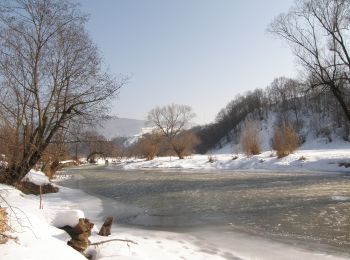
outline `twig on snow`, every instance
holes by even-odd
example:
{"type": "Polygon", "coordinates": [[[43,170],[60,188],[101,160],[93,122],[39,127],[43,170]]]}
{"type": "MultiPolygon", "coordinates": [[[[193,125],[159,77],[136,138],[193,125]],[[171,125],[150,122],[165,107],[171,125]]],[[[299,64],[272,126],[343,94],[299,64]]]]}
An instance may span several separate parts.
{"type": "Polygon", "coordinates": [[[115,241],[119,242],[123,242],[135,244],[137,245],[138,243],[134,241],[126,239],[109,239],[111,240],[106,240],[98,242],[92,243],[90,245],[96,246],[106,243],[115,241]]]}

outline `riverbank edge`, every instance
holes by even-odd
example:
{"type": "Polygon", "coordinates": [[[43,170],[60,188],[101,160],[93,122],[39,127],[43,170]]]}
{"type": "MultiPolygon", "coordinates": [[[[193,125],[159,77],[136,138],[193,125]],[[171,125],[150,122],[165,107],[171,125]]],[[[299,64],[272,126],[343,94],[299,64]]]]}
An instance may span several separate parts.
{"type": "MultiPolygon", "coordinates": [[[[46,259],[49,255],[51,259],[61,259],[65,257],[72,260],[81,259],[81,255],[65,244],[69,238],[67,234],[53,225],[58,214],[65,216],[66,212],[84,210],[85,216],[100,227],[104,218],[101,198],[88,194],[79,189],[71,189],[59,185],[60,191],[54,194],[47,194],[43,196],[44,206],[43,210],[38,209],[39,197],[31,195],[25,195],[12,187],[0,184],[0,190],[6,193],[7,202],[14,208],[20,209],[16,214],[24,214],[21,218],[25,223],[15,223],[15,231],[12,235],[17,236],[18,242],[11,241],[4,245],[0,245],[0,259],[46,259]],[[45,249],[41,248],[44,243],[45,249]],[[51,255],[58,250],[57,254],[51,255]]],[[[227,250],[222,244],[225,240],[215,245],[212,241],[204,241],[197,238],[204,234],[199,233],[194,236],[186,234],[163,231],[120,227],[117,225],[113,227],[113,233],[108,239],[118,238],[132,240],[139,244],[133,245],[122,243],[117,245],[113,244],[97,248],[91,248],[87,251],[96,259],[110,259],[108,255],[113,254],[115,259],[162,259],[166,255],[171,259],[177,259],[181,254],[194,259],[226,259],[232,257],[243,259],[250,259],[254,257],[258,259],[293,259],[284,257],[277,251],[290,250],[294,260],[298,256],[305,259],[306,255],[310,259],[343,259],[337,255],[329,255],[322,253],[309,251],[267,239],[251,236],[237,232],[227,248],[237,245],[234,250],[227,250]]],[[[97,235],[97,227],[95,226],[91,239],[92,242],[98,242],[105,239],[97,235]]]]}
{"type": "Polygon", "coordinates": [[[272,151],[265,151],[258,155],[250,156],[243,154],[229,154],[195,155],[189,156],[184,159],[179,159],[175,157],[157,157],[153,160],[137,159],[122,159],[116,162],[115,166],[120,167],[126,170],[145,169],[156,169],[199,170],[219,170],[242,171],[267,171],[290,172],[337,172],[350,173],[350,147],[347,149],[334,149],[312,150],[299,150],[294,153],[282,158],[277,158],[272,151]]]}

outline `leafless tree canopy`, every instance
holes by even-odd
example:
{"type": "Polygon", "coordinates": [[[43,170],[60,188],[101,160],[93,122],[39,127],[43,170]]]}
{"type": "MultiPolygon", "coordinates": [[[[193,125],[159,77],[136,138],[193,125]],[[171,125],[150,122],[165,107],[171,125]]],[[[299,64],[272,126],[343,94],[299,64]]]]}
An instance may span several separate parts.
{"type": "Polygon", "coordinates": [[[60,128],[67,127],[68,123],[82,117],[90,119],[105,112],[109,101],[117,95],[119,88],[125,83],[123,79],[118,81],[104,70],[97,49],[84,28],[87,17],[79,11],[78,6],[66,0],[3,0],[0,5],[0,120],[1,126],[13,129],[14,141],[11,145],[22,147],[23,154],[14,155],[10,164],[10,173],[13,180],[19,180],[39,160],[42,153],[60,128]]]}
{"type": "Polygon", "coordinates": [[[168,138],[173,138],[186,128],[195,115],[192,111],[191,107],[184,105],[171,104],[171,105],[161,107],[157,107],[151,110],[148,115],[147,120],[148,124],[156,127],[168,138]]]}
{"type": "Polygon", "coordinates": [[[152,126],[154,126],[166,137],[176,153],[181,160],[183,157],[182,153],[179,153],[177,147],[175,143],[175,139],[188,125],[194,117],[196,115],[192,111],[191,107],[184,105],[172,104],[170,105],[161,107],[157,107],[151,110],[148,115],[147,119],[147,123],[152,126]]]}
{"type": "Polygon", "coordinates": [[[338,101],[343,109],[348,121],[350,121],[349,88],[350,80],[350,55],[349,51],[350,29],[350,0],[299,0],[291,10],[286,14],[281,14],[274,20],[269,29],[274,34],[286,40],[290,45],[295,55],[307,73],[308,81],[311,87],[323,87],[329,89],[338,101]]]}

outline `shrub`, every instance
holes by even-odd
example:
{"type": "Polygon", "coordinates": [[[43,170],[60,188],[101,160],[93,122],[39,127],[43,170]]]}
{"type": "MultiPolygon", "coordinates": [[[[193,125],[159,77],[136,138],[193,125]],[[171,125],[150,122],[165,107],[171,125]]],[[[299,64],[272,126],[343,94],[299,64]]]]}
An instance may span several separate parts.
{"type": "Polygon", "coordinates": [[[245,154],[249,156],[252,155],[260,154],[261,150],[261,144],[259,132],[258,124],[250,119],[246,120],[243,127],[241,131],[240,140],[240,144],[241,148],[245,154]]]}
{"type": "Polygon", "coordinates": [[[136,154],[140,155],[141,156],[147,160],[153,160],[156,155],[158,154],[159,150],[159,144],[161,143],[162,137],[159,133],[155,132],[153,132],[153,133],[142,136],[139,140],[137,144],[136,150],[136,154]]]}
{"type": "Polygon", "coordinates": [[[299,136],[294,129],[289,123],[285,123],[280,126],[275,128],[274,133],[272,139],[272,148],[276,150],[277,155],[278,159],[286,156],[292,153],[298,148],[300,144],[300,140],[299,136]]]}
{"type": "Polygon", "coordinates": [[[199,144],[199,140],[192,132],[188,131],[183,131],[183,132],[177,135],[171,142],[172,147],[174,151],[179,158],[179,159],[183,159],[185,155],[186,156],[191,155],[193,151],[193,147],[198,144],[199,144]]]}
{"type": "Polygon", "coordinates": [[[208,161],[209,163],[213,163],[217,160],[216,159],[214,156],[210,155],[208,157],[208,161]]]}

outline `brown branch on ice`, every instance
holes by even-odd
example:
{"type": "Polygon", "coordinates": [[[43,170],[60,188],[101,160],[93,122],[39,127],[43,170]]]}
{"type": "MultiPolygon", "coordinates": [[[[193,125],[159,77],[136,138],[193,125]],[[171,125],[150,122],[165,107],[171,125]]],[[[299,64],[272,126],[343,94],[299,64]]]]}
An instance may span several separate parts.
{"type": "Polygon", "coordinates": [[[116,241],[119,242],[123,242],[135,244],[137,245],[138,243],[134,241],[126,239],[109,239],[111,240],[106,240],[98,242],[93,243],[89,244],[91,245],[97,246],[105,243],[116,241]]]}

